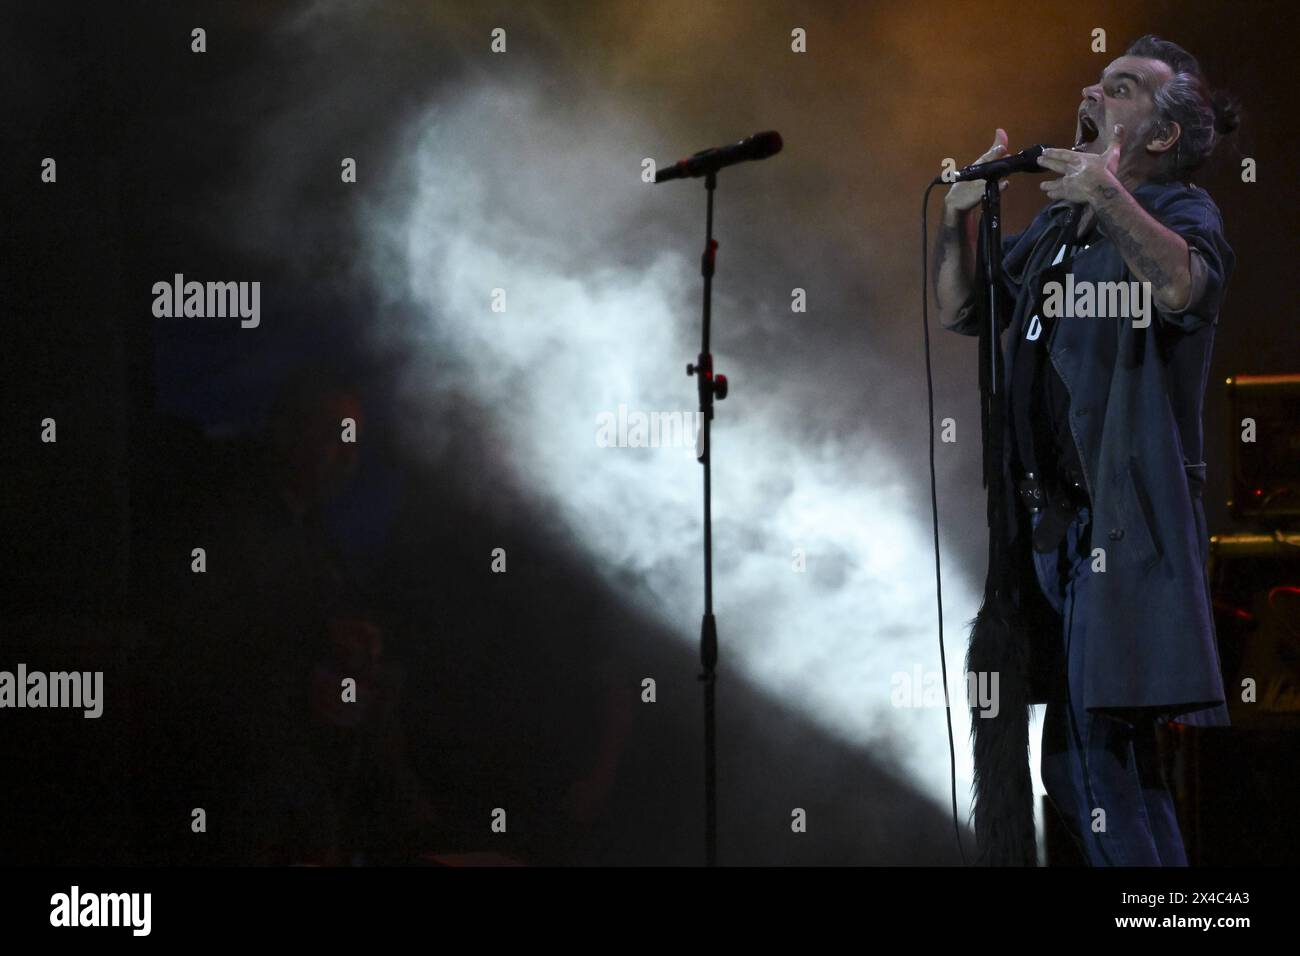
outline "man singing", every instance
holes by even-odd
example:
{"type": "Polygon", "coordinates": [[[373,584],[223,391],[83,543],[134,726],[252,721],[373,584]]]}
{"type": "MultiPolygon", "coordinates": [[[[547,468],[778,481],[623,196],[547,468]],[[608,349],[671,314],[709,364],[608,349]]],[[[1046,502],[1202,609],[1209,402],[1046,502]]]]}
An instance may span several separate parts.
{"type": "MultiPolygon", "coordinates": [[[[1047,792],[1091,865],[1187,865],[1173,802],[1157,759],[1156,729],[1171,719],[1202,726],[1227,724],[1206,572],[1208,537],[1203,501],[1202,408],[1217,318],[1234,262],[1215,203],[1187,179],[1237,125],[1235,106],[1208,91],[1195,58],[1174,43],[1146,35],[1105,68],[1098,82],[1083,88],[1074,149],[1047,149],[1038,163],[1056,177],[1040,183],[1049,203],[1025,230],[1004,242],[1002,268],[1008,314],[1002,316],[1006,418],[1004,482],[1016,497],[1009,555],[1032,576],[1048,604],[1058,656],[1046,698],[1041,773],[1047,792]]],[[[935,295],[945,329],[978,336],[981,318],[976,291],[976,209],[983,193],[983,182],[954,183],[945,200],[943,226],[936,248],[935,295]]],[[[976,802],[977,829],[994,842],[1025,831],[1023,804],[1015,807],[1016,820],[978,820],[981,813],[1006,815],[1010,808],[976,802]]],[[[1029,863],[1022,841],[1016,848],[982,846],[985,861],[1029,863]]],[[[1007,135],[1000,128],[982,162],[1007,155],[1007,135]]]]}

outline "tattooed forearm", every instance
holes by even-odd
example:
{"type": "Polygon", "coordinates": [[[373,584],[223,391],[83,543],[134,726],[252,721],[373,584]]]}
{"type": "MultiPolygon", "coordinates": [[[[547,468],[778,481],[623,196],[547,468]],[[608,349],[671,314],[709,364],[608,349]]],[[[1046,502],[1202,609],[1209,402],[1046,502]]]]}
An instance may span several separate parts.
{"type": "Polygon", "coordinates": [[[950,224],[945,220],[942,225],[938,236],[933,257],[932,274],[932,286],[936,301],[942,310],[941,284],[940,278],[951,247],[958,246],[961,239],[961,231],[956,224],[950,224]]]}
{"type": "Polygon", "coordinates": [[[969,211],[955,211],[945,208],[942,226],[937,237],[933,255],[933,290],[941,324],[945,328],[971,335],[965,328],[964,311],[973,294],[974,249],[977,220],[969,211]]]}
{"type": "MultiPolygon", "coordinates": [[[[1107,233],[1120,249],[1122,255],[1133,271],[1146,281],[1150,282],[1157,293],[1168,290],[1174,280],[1164,269],[1156,258],[1145,252],[1141,242],[1122,226],[1114,223],[1107,225],[1107,233]]],[[[1102,223],[1106,224],[1103,216],[1102,223]]]]}
{"type": "Polygon", "coordinates": [[[1097,198],[1092,204],[1099,223],[1105,233],[1115,244],[1129,268],[1139,280],[1149,282],[1157,304],[1166,309],[1177,309],[1185,306],[1191,290],[1191,276],[1188,247],[1185,240],[1147,213],[1128,191],[1113,185],[1103,184],[1097,188],[1097,198]]]}

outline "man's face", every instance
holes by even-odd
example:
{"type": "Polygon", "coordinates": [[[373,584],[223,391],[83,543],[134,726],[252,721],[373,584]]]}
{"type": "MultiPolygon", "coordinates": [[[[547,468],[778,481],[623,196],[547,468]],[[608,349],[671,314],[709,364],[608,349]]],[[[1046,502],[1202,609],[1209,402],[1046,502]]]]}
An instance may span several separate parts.
{"type": "Polygon", "coordinates": [[[1075,150],[1098,154],[1105,152],[1113,138],[1113,127],[1117,124],[1124,126],[1124,153],[1142,150],[1146,144],[1151,122],[1157,115],[1152,93],[1173,76],[1170,66],[1159,60],[1125,55],[1115,60],[1105,68],[1099,82],[1082,89],[1083,101],[1079,107],[1075,150]]]}

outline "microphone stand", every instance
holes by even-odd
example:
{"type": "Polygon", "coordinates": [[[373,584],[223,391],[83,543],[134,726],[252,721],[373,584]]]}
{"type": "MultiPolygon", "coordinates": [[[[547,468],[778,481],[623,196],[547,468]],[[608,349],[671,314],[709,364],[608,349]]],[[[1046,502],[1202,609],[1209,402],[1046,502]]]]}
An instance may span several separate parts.
{"type": "Polygon", "coordinates": [[[712,357],[710,353],[711,290],[718,244],[713,238],[713,203],[717,179],[715,169],[706,174],[705,183],[707,199],[705,248],[701,260],[701,272],[704,280],[702,314],[702,344],[696,363],[687,365],[687,375],[695,375],[702,422],[702,441],[697,459],[704,467],[703,496],[704,536],[704,609],[700,633],[700,654],[703,671],[697,678],[703,683],[704,701],[705,837],[707,866],[715,867],[717,849],[715,699],[715,671],[717,659],[717,633],[712,600],[711,465],[710,425],[713,417],[714,399],[723,400],[727,394],[727,381],[724,375],[714,375],[712,357]]]}
{"type": "MultiPolygon", "coordinates": [[[[982,602],[971,629],[966,662],[969,672],[1003,671],[1014,658],[1014,645],[1023,638],[1015,624],[1012,569],[1009,554],[1008,509],[1015,509],[1015,502],[1008,500],[1004,466],[1007,406],[999,328],[1002,314],[1000,192],[996,176],[986,180],[979,235],[983,285],[979,297],[984,308],[979,330],[979,376],[984,485],[987,493],[986,517],[989,529],[987,569],[982,602]]],[[[1004,708],[993,720],[971,719],[975,768],[975,827],[981,863],[988,865],[1032,865],[1034,853],[1032,786],[1026,765],[1020,763],[1028,743],[1027,713],[1020,710],[1020,676],[1013,667],[1004,677],[1004,708]]]]}
{"type": "MultiPolygon", "coordinates": [[[[980,382],[983,461],[989,531],[988,566],[982,603],[972,628],[966,666],[972,671],[1003,670],[1002,711],[993,720],[974,719],[975,820],[982,864],[1035,866],[1036,859],[1032,786],[1023,756],[1028,746],[1027,704],[1030,675],[1005,670],[1018,654],[1015,643],[1030,640],[1015,610],[1016,561],[1011,553],[1011,523],[1017,519],[1014,488],[1008,488],[1004,469],[1008,408],[1000,343],[1000,326],[1003,305],[1000,194],[996,176],[986,180],[980,234],[980,256],[983,261],[983,320],[980,324],[980,382]]],[[[1061,223],[1062,234],[1069,238],[1081,209],[1073,205],[1061,223]]],[[[1033,669],[1032,661],[1025,660],[1026,671],[1033,669]]]]}
{"type": "Polygon", "coordinates": [[[1005,599],[1009,595],[1010,575],[1001,558],[1006,549],[1006,536],[1003,462],[1006,408],[1002,372],[1002,357],[999,326],[1002,310],[1001,262],[1002,242],[1000,191],[997,176],[985,180],[980,229],[980,239],[984,273],[985,321],[981,324],[979,380],[981,393],[984,484],[988,494],[987,515],[990,527],[988,581],[985,596],[1005,599]]]}

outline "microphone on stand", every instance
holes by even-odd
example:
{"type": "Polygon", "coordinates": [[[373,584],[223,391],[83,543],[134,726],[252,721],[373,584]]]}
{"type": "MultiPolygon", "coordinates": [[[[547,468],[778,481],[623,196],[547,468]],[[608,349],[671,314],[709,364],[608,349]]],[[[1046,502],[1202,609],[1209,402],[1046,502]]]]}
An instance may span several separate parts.
{"type": "Polygon", "coordinates": [[[982,163],[971,164],[957,171],[951,180],[939,176],[934,181],[935,186],[949,183],[1000,178],[1009,174],[1020,172],[1043,174],[1050,171],[1037,164],[1037,160],[1048,147],[1042,143],[1027,148],[1013,155],[982,163]]]}
{"type": "Polygon", "coordinates": [[[774,130],[755,134],[734,144],[700,151],[664,169],[656,171],[655,183],[682,178],[699,177],[736,163],[767,158],[779,152],[783,145],[781,135],[774,130]]]}

